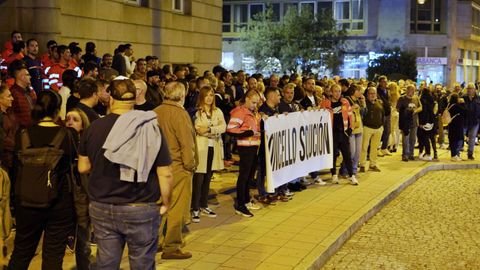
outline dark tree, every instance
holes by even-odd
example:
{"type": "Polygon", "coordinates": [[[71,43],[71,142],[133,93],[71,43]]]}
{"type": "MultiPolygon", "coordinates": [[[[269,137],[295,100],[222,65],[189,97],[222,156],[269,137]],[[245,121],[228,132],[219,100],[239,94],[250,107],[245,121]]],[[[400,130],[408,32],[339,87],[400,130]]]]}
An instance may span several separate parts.
{"type": "Polygon", "coordinates": [[[416,52],[404,51],[397,47],[397,48],[385,50],[384,55],[370,62],[367,69],[368,79],[373,80],[376,76],[383,75],[387,75],[388,78],[394,80],[403,79],[407,79],[416,80],[417,75],[416,56],[416,52]]]}

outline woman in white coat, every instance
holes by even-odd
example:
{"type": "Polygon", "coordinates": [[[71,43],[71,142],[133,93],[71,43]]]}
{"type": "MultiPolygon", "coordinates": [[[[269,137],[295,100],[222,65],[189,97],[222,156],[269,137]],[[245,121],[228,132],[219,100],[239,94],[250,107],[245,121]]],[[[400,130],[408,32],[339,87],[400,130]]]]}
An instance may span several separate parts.
{"type": "Polygon", "coordinates": [[[200,214],[210,217],[216,217],[216,214],[207,205],[210,183],[212,175],[212,171],[224,169],[223,156],[223,143],[220,135],[226,131],[226,125],[222,111],[215,106],[215,91],[209,86],[203,86],[200,90],[197,102],[197,111],[194,118],[194,124],[196,132],[196,142],[198,150],[199,163],[193,178],[192,197],[192,222],[198,223],[200,220],[200,214]]]}

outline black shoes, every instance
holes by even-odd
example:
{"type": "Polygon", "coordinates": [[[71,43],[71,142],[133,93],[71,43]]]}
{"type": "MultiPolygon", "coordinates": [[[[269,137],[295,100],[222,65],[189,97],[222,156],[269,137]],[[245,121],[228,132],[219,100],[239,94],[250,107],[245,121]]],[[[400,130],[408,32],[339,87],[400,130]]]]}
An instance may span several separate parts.
{"type": "Polygon", "coordinates": [[[239,215],[241,215],[245,217],[248,217],[249,218],[254,216],[247,208],[246,206],[243,206],[235,208],[235,213],[239,215]]]}

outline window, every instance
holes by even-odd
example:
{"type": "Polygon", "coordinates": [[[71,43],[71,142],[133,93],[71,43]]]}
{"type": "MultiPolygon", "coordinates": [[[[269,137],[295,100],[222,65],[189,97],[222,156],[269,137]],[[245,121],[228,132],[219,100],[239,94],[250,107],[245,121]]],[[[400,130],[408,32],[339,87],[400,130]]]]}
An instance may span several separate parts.
{"type": "Polygon", "coordinates": [[[441,0],[425,0],[425,4],[418,4],[417,0],[411,0],[412,9],[411,10],[411,20],[410,27],[411,33],[441,33],[442,17],[442,11],[441,0]]]}
{"type": "MultiPolygon", "coordinates": [[[[334,17],[338,24],[338,29],[343,29],[349,31],[364,31],[364,0],[340,0],[335,2],[334,9],[334,17]]],[[[328,8],[325,2],[323,5],[328,8]]]]}
{"type": "Polygon", "coordinates": [[[248,22],[248,6],[245,4],[237,4],[239,5],[234,5],[233,11],[234,27],[234,32],[240,32],[242,28],[246,27],[248,22]]]}
{"type": "Polygon", "coordinates": [[[322,1],[317,3],[317,13],[321,14],[325,12],[330,12],[330,14],[333,10],[332,5],[332,1],[322,1]]]}
{"type": "Polygon", "coordinates": [[[172,0],[172,7],[173,11],[179,12],[182,13],[184,12],[184,0],[172,0]]]}
{"type": "Polygon", "coordinates": [[[224,4],[223,7],[223,12],[222,31],[225,32],[231,32],[231,10],[232,6],[227,4],[224,4]]]}
{"type": "Polygon", "coordinates": [[[292,9],[292,8],[298,11],[298,4],[296,3],[286,3],[285,2],[284,7],[283,11],[284,9],[283,15],[287,14],[288,10],[292,9]]]}
{"type": "Polygon", "coordinates": [[[280,21],[281,16],[280,15],[280,4],[278,3],[273,3],[268,6],[267,9],[270,8],[271,8],[273,12],[272,16],[273,15],[272,19],[277,22],[280,21]]]}
{"type": "Polygon", "coordinates": [[[474,6],[472,2],[472,34],[475,35],[480,36],[480,6],[475,5],[474,6]]]}
{"type": "Polygon", "coordinates": [[[126,4],[133,5],[143,7],[148,7],[148,0],[126,0],[124,1],[126,4]]]}
{"type": "Polygon", "coordinates": [[[308,10],[314,13],[316,13],[315,6],[315,2],[306,1],[304,2],[300,2],[300,9],[301,13],[303,11],[308,11],[308,10]]]}
{"type": "Polygon", "coordinates": [[[265,8],[264,4],[249,4],[249,19],[251,20],[255,19],[258,15],[263,13],[265,8]]]}

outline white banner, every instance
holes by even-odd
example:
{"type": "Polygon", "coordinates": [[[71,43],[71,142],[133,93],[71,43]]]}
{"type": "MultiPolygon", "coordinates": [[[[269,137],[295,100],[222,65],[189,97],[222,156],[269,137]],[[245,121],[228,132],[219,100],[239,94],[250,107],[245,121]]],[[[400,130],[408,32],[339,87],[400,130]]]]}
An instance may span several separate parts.
{"type": "Polygon", "coordinates": [[[269,117],[265,122],[265,130],[266,172],[266,186],[267,192],[274,192],[274,188],[287,183],[297,178],[308,175],[308,173],[332,167],[333,159],[333,142],[331,120],[330,112],[326,110],[313,110],[315,111],[294,112],[287,115],[281,115],[269,117]]]}

